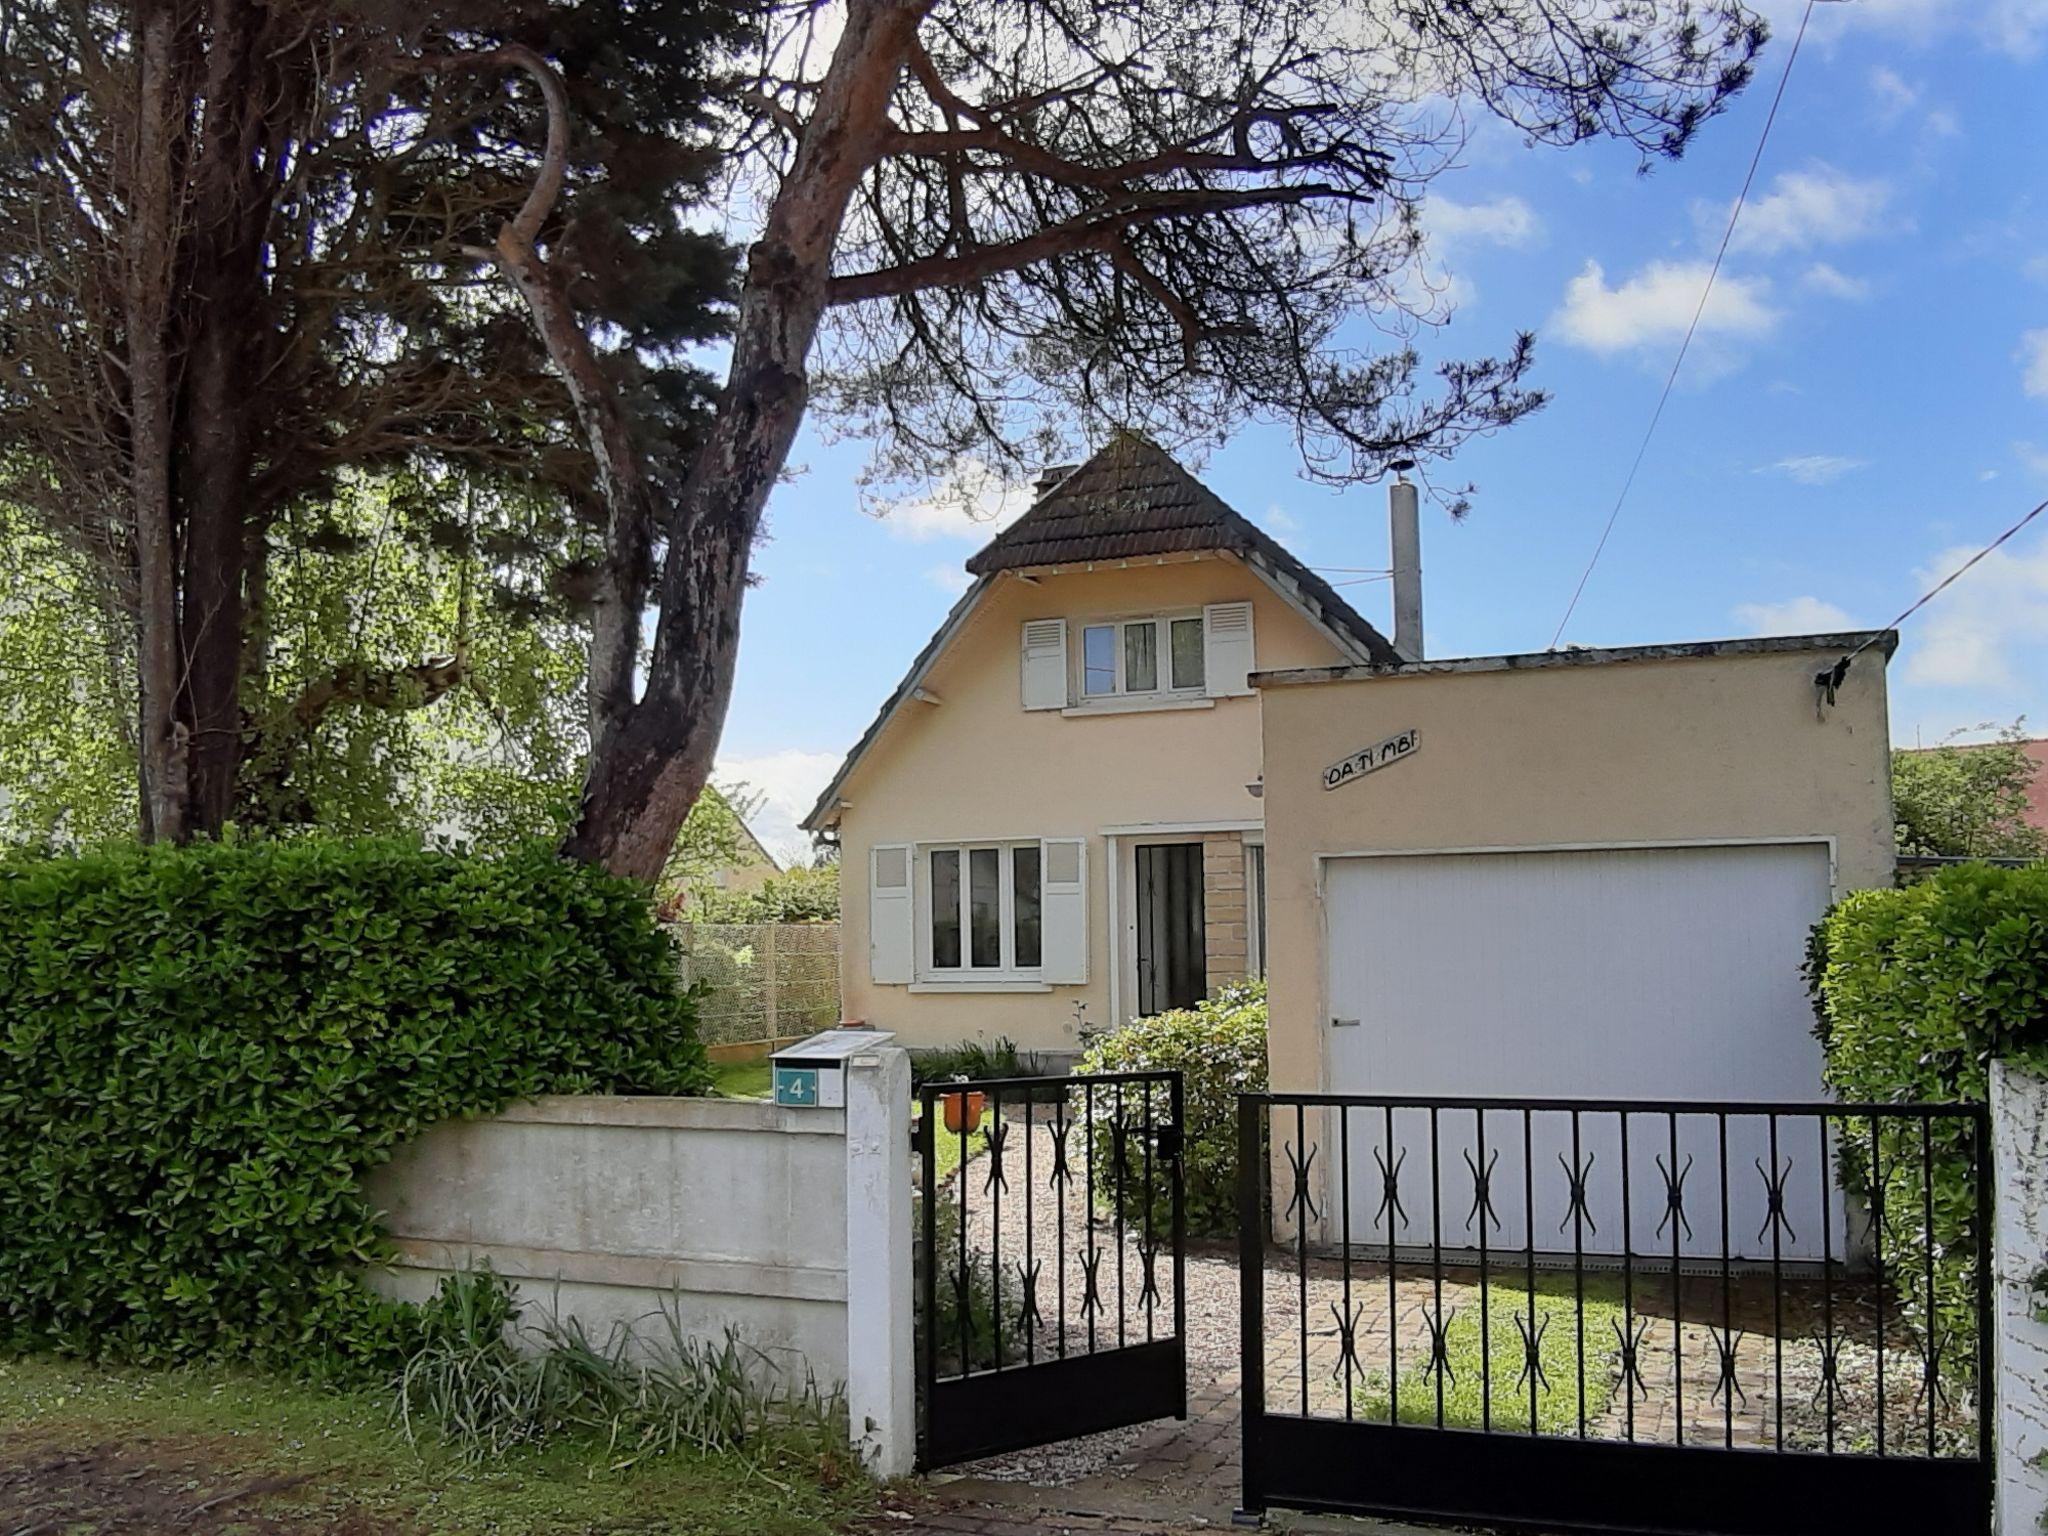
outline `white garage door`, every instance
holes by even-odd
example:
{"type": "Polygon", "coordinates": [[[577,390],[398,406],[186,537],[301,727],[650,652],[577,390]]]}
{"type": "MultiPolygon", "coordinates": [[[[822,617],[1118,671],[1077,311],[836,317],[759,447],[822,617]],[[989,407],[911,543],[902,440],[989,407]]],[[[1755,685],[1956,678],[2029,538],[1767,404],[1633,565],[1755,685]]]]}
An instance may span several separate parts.
{"type": "MultiPolygon", "coordinates": [[[[1337,1092],[1397,1096],[1782,1102],[1823,1098],[1820,1055],[1801,971],[1807,933],[1830,899],[1829,858],[1824,844],[1355,858],[1331,863],[1326,884],[1329,1009],[1332,1088],[1337,1092]]],[[[1446,1246],[1476,1245],[1475,1184],[1489,1170],[1489,1242],[1520,1249],[1533,1222],[1538,1250],[1571,1247],[1570,1168],[1585,1175],[1588,1252],[1619,1252],[1623,1231],[1621,1117],[1581,1117],[1576,1160],[1569,1115],[1496,1113],[1443,1110],[1432,1149],[1426,1113],[1397,1111],[1390,1147],[1385,1125],[1351,1127],[1353,1235],[1386,1240],[1382,1162],[1401,1160],[1406,1222],[1395,1216],[1396,1241],[1428,1242],[1429,1169],[1434,1160],[1446,1246]]],[[[1629,1116],[1630,1247],[1669,1252],[1669,1182],[1680,1178],[1689,1255],[1718,1256],[1724,1165],[1731,1245],[1767,1258],[1772,1235],[1786,1258],[1821,1254],[1822,1149],[1812,1120],[1784,1121],[1774,1164],[1766,1116],[1731,1119],[1725,1159],[1713,1116],[1629,1116]],[[1779,1169],[1788,1223],[1768,1223],[1769,1166],[1779,1169]]],[[[1827,1224],[1839,1237],[1839,1198],[1827,1224]]]]}

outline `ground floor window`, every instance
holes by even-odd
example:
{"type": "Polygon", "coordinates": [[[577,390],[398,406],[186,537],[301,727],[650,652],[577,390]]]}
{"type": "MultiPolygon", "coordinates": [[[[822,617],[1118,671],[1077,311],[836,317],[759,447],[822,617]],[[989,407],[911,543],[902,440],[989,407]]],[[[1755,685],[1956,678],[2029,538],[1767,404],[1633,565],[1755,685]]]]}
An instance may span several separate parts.
{"type": "Polygon", "coordinates": [[[935,979],[973,975],[1031,976],[1041,968],[1043,939],[1041,845],[1034,842],[927,846],[923,858],[926,972],[935,979]]]}

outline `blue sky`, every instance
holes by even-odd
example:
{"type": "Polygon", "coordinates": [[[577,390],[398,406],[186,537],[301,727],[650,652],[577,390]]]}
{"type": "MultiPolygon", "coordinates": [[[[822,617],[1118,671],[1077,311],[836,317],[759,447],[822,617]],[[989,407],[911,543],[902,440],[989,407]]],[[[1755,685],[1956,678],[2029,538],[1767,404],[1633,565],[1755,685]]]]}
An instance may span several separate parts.
{"type": "MultiPolygon", "coordinates": [[[[2048,111],[2048,0],[1855,0],[1821,5],[1684,375],[1564,642],[1608,645],[1880,625],[2048,493],[2048,111]]],[[[1791,0],[1771,0],[1777,31],[1756,83],[1681,162],[1639,178],[1633,157],[1610,145],[1532,152],[1505,131],[1482,133],[1438,186],[1428,224],[1456,313],[1423,343],[1431,355],[1486,355],[1531,327],[1550,407],[1514,429],[1466,448],[1440,480],[1479,485],[1469,518],[1425,517],[1424,560],[1429,646],[1435,656],[1539,650],[1548,645],[1617,493],[1692,309],[1758,134],[1799,13],[1791,0]]],[[[918,501],[876,518],[855,484],[866,455],[860,442],[829,443],[813,425],[792,456],[801,473],[776,491],[745,612],[737,684],[718,770],[769,795],[759,827],[779,853],[800,847],[799,816],[965,584],[962,563],[992,532],[948,505],[918,501]]],[[[2048,516],[1908,623],[1892,672],[1892,733],[1903,744],[2022,715],[2048,730],[2048,516]]],[[[1198,466],[1207,484],[1317,567],[1386,566],[1385,489],[1330,491],[1299,479],[1285,434],[1252,426],[1198,466]]],[[[1344,589],[1368,619],[1385,620],[1384,582],[1344,589]]]]}

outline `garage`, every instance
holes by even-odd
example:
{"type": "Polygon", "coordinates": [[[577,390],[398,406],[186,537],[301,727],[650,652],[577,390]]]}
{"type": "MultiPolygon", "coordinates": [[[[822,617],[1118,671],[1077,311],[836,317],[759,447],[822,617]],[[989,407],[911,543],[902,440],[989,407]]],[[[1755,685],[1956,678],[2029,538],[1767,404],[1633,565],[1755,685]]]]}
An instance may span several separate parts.
{"type": "Polygon", "coordinates": [[[1893,878],[1885,662],[1890,636],[1857,634],[1560,652],[1262,674],[1272,1078],[1276,1091],[1326,1095],[1325,1123],[1302,1130],[1324,1149],[1307,1174],[1282,1166],[1284,1180],[1309,1187],[1311,1220],[1323,1240],[1545,1254],[1649,1253],[1708,1262],[1728,1258],[1803,1261],[1841,1254],[1845,1207],[1815,1115],[1773,1115],[1772,1107],[1827,1098],[1801,966],[1810,929],[1835,898],[1893,878]]]}
{"type": "MultiPolygon", "coordinates": [[[[1805,934],[1830,901],[1830,850],[1824,843],[1545,850],[1337,858],[1326,865],[1331,1090],[1409,1100],[1463,1098],[1783,1102],[1822,1098],[1821,1062],[1800,970],[1805,934]]],[[[1714,1212],[1721,1148],[1716,1120],[1678,1116],[1676,1160],[1671,1157],[1671,1116],[1635,1117],[1633,1214],[1651,1233],[1665,1213],[1663,1167],[1692,1165],[1695,1206],[1714,1212]]],[[[1519,1249],[1530,1214],[1509,1197],[1523,1191],[1523,1128],[1519,1114],[1492,1114],[1487,1129],[1498,1225],[1489,1239],[1519,1249]]],[[[1590,1250],[1621,1229],[1619,1180],[1596,1177],[1621,1165],[1618,1122],[1604,1116],[1581,1126],[1578,1162],[1589,1167],[1590,1250]]],[[[1552,1173],[1537,1200],[1536,1231],[1556,1237],[1566,1198],[1555,1167],[1572,1164],[1568,1116],[1535,1111],[1528,1133],[1536,1169],[1552,1173]]],[[[1468,1210],[1477,1158],[1476,1111],[1438,1113],[1439,1188],[1454,1215],[1468,1210]]],[[[1733,1218],[1762,1198],[1751,1166],[1768,1153],[1768,1125],[1749,1115],[1730,1124],[1733,1218]]],[[[1418,1177],[1429,1156],[1426,1112],[1398,1111],[1394,1151],[1418,1177]]],[[[1354,1189],[1353,1231],[1386,1240],[1376,1180],[1354,1189]]],[[[1367,1124],[1353,1130],[1357,1163],[1375,1169],[1386,1129],[1367,1124]]],[[[1813,1158],[1819,1149],[1789,1144],[1802,1132],[1786,1126],[1779,1157],[1813,1158]]],[[[1698,1253],[1718,1252],[1718,1231],[1693,1237],[1698,1253]]],[[[1446,1226],[1446,1243],[1477,1238],[1446,1226]]],[[[1428,1241],[1410,1222],[1401,1240],[1428,1241]]],[[[1789,1212],[1795,1234],[1808,1212],[1789,1212]]],[[[1817,1242],[1818,1211],[1805,1226],[1817,1242]]]]}

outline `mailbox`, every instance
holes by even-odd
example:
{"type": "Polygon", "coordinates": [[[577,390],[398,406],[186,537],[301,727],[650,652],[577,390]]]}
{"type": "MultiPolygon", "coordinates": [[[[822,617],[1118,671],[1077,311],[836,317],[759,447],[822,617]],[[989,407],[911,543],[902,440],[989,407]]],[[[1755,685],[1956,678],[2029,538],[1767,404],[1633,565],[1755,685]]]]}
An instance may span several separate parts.
{"type": "Polygon", "coordinates": [[[844,1108],[846,1102],[845,1071],[852,1058],[892,1041],[895,1033],[871,1028],[842,1026],[806,1038],[771,1055],[775,1104],[796,1107],[844,1108]]]}

